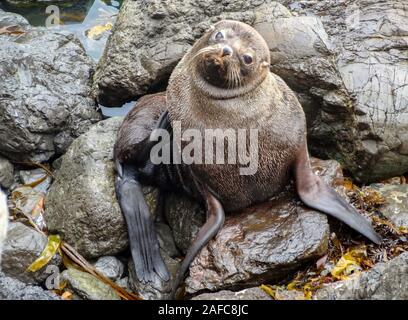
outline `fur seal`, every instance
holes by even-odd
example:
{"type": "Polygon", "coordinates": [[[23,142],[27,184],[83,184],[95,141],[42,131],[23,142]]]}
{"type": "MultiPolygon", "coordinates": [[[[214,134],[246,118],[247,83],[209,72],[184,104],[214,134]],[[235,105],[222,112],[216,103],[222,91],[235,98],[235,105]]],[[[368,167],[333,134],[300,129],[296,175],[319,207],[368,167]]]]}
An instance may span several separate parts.
{"type": "MultiPolygon", "coordinates": [[[[258,32],[244,23],[224,19],[215,25],[200,38],[178,64],[171,75],[166,93],[144,97],[126,118],[119,132],[115,148],[115,156],[118,175],[116,186],[118,198],[128,225],[131,248],[139,281],[152,281],[156,275],[164,281],[169,281],[169,274],[160,256],[157,236],[140,185],[149,184],[157,186],[163,190],[176,190],[186,193],[203,204],[207,210],[207,220],[189,249],[174,284],[173,293],[184,277],[192,260],[209,240],[217,234],[224,222],[224,214],[265,201],[277,194],[287,185],[290,178],[294,178],[298,195],[306,205],[337,218],[376,243],[381,241],[369,222],[317,176],[311,170],[307,147],[305,114],[295,95],[280,77],[269,71],[270,59],[268,45],[258,32]],[[148,155],[157,142],[149,141],[150,134],[156,127],[171,131],[180,123],[181,133],[193,128],[204,134],[205,129],[227,128],[248,130],[257,129],[259,150],[257,171],[250,175],[241,175],[237,164],[172,163],[156,165],[148,155]]],[[[181,151],[186,145],[182,140],[177,146],[181,151]]]]}

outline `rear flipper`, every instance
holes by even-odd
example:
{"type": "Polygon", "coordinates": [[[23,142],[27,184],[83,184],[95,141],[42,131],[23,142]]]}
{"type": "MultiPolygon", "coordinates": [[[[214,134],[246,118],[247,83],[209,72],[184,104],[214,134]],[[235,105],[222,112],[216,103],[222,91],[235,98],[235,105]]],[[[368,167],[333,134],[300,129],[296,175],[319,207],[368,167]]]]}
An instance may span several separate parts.
{"type": "Polygon", "coordinates": [[[131,251],[137,277],[142,283],[150,282],[154,282],[155,275],[165,282],[169,281],[170,277],[168,270],[160,254],[159,248],[159,244],[152,217],[150,216],[149,209],[146,203],[138,177],[137,169],[135,169],[133,165],[116,162],[118,174],[116,182],[116,192],[122,212],[125,217],[127,225],[131,251]]]}
{"type": "Polygon", "coordinates": [[[206,195],[207,217],[206,223],[202,226],[197,235],[195,239],[191,245],[184,259],[180,268],[176,279],[173,285],[173,289],[171,295],[172,298],[174,298],[178,287],[183,280],[189,267],[191,263],[203,247],[216,235],[223,225],[225,218],[224,210],[221,204],[213,195],[208,192],[206,195]]]}
{"type": "Polygon", "coordinates": [[[306,143],[305,143],[297,157],[295,164],[295,175],[297,191],[301,200],[310,207],[318,210],[335,217],[377,244],[381,243],[381,238],[374,230],[370,223],[353,207],[336,192],[317,176],[313,172],[311,168],[306,143]]]}

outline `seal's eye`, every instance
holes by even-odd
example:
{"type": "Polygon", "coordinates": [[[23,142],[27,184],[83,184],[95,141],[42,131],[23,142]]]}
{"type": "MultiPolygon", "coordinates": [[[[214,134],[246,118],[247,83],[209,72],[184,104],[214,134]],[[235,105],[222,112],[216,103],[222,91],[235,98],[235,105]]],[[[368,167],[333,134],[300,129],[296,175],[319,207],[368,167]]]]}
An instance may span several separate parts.
{"type": "Polygon", "coordinates": [[[248,65],[252,63],[253,62],[253,58],[249,55],[243,55],[243,61],[246,62],[244,63],[248,65]]]}
{"type": "Polygon", "coordinates": [[[219,41],[220,40],[224,39],[224,35],[223,32],[220,31],[216,33],[215,36],[215,40],[219,41]]]}

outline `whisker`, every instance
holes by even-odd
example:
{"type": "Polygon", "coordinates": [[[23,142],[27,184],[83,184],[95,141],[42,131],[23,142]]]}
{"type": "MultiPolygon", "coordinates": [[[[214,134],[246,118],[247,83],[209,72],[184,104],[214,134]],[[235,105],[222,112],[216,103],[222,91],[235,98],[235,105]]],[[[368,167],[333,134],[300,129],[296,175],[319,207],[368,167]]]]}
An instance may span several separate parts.
{"type": "Polygon", "coordinates": [[[191,61],[195,60],[196,58],[205,53],[215,52],[217,50],[214,48],[210,48],[206,47],[202,49],[197,52],[191,59],[191,61]]]}

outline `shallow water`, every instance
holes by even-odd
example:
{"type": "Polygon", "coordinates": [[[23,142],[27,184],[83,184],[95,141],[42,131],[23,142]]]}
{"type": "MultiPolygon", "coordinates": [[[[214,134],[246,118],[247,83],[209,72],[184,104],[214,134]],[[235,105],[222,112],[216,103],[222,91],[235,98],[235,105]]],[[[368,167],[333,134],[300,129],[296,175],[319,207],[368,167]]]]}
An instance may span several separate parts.
{"type": "Polygon", "coordinates": [[[0,1],[0,8],[6,11],[18,13],[23,16],[34,26],[46,26],[46,22],[51,13],[46,11],[48,6],[57,6],[59,10],[59,18],[60,24],[50,28],[57,28],[61,30],[67,30],[76,34],[84,46],[88,54],[97,62],[102,55],[110,31],[108,30],[93,38],[87,36],[88,32],[96,26],[104,26],[108,24],[114,24],[121,5],[124,0],[97,0],[55,1],[40,2],[34,1],[27,3],[22,3],[14,4],[4,0],[0,1]]]}

